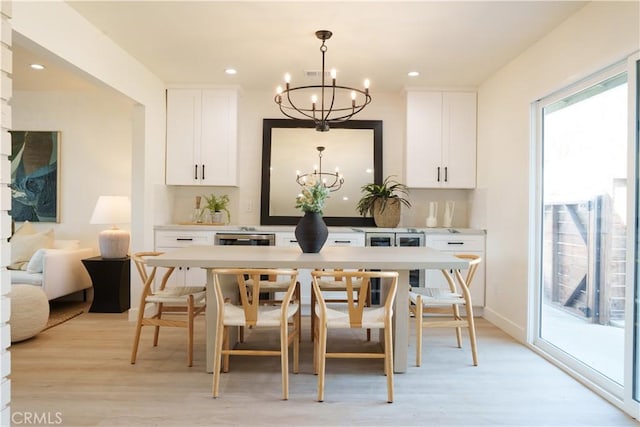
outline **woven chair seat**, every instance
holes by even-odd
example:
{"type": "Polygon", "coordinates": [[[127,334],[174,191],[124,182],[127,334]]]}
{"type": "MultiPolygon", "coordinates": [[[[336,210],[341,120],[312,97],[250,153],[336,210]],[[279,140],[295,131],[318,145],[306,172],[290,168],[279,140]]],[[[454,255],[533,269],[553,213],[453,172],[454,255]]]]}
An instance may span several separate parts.
{"type": "Polygon", "coordinates": [[[162,303],[180,306],[186,306],[188,302],[188,297],[193,294],[194,298],[194,306],[201,306],[205,304],[205,298],[206,292],[200,287],[177,287],[175,288],[166,288],[151,295],[147,296],[146,301],[152,303],[162,303]]]}
{"type": "MultiPolygon", "coordinates": [[[[385,307],[381,306],[368,308],[366,306],[363,310],[361,328],[375,329],[384,328],[385,307]]],[[[340,308],[336,309],[327,307],[326,316],[328,328],[334,328],[338,329],[351,327],[348,308],[340,308]]],[[[317,304],[315,310],[318,317],[320,314],[320,308],[317,304]]]]}
{"type": "Polygon", "coordinates": [[[409,298],[411,303],[416,304],[418,296],[419,294],[421,297],[423,306],[427,306],[459,304],[461,305],[465,303],[465,301],[462,294],[450,292],[442,288],[414,288],[409,293],[409,298]]]}
{"type": "MultiPolygon", "coordinates": [[[[277,306],[262,305],[258,307],[258,319],[255,326],[262,327],[273,327],[280,326],[281,318],[281,308],[277,306]]],[[[245,312],[241,306],[237,306],[226,302],[224,309],[224,324],[228,326],[245,326],[246,322],[245,312]]],[[[291,303],[288,307],[289,318],[296,314],[299,309],[299,305],[296,303],[291,303]]]]}

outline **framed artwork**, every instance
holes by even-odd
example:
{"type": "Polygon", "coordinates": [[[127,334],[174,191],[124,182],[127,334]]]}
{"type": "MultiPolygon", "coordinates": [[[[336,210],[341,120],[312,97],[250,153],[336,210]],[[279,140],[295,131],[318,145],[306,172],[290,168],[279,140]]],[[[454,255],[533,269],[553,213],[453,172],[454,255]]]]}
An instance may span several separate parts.
{"type": "Polygon", "coordinates": [[[12,204],[10,214],[14,221],[49,222],[59,222],[58,208],[60,132],[56,131],[10,131],[11,135],[12,149],[10,158],[11,164],[11,184],[12,204]]]}

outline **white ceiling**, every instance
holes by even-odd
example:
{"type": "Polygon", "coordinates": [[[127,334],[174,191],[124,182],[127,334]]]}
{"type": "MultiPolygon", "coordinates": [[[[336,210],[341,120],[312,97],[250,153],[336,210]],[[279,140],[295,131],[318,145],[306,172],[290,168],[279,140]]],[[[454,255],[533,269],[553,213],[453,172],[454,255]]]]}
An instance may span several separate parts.
{"type": "MultiPolygon", "coordinates": [[[[303,75],[305,70],[321,69],[320,41],[313,34],[320,29],[332,30],[333,36],[327,43],[327,68],[335,67],[338,72],[338,84],[359,85],[366,78],[371,79],[371,91],[398,91],[407,86],[476,86],[586,4],[576,1],[309,1],[74,1],[68,2],[72,7],[169,85],[174,84],[237,84],[246,89],[273,91],[281,82],[285,72],[291,72],[293,85],[316,83],[303,75]],[[228,67],[237,68],[238,74],[230,77],[223,72],[228,67]],[[418,78],[409,78],[406,73],[412,69],[422,73],[418,78]]],[[[87,85],[81,73],[20,37],[14,37],[14,88],[18,90],[61,90],[87,85]],[[49,65],[45,72],[35,72],[25,67],[36,60],[49,65]]]]}

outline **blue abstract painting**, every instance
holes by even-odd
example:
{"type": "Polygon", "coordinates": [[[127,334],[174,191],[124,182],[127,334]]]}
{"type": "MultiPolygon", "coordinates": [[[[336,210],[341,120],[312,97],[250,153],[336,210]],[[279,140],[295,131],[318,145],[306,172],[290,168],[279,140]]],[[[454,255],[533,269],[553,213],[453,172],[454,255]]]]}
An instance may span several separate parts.
{"type": "Polygon", "coordinates": [[[10,158],[11,164],[11,182],[12,204],[10,215],[14,221],[49,222],[58,222],[58,195],[59,173],[58,167],[59,157],[59,131],[11,131],[12,150],[10,158]]]}

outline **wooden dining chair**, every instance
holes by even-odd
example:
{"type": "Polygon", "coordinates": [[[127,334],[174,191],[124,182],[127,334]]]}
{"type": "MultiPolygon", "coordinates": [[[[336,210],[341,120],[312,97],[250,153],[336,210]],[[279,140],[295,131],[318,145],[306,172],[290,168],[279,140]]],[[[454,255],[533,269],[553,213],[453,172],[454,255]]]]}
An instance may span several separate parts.
{"type": "MultiPolygon", "coordinates": [[[[325,302],[330,304],[337,303],[347,303],[345,292],[346,287],[344,275],[342,275],[343,269],[323,270],[326,271],[332,271],[335,273],[318,281],[320,287],[323,292],[332,292],[331,294],[325,293],[325,302]]],[[[316,340],[314,334],[316,330],[315,325],[317,317],[315,313],[316,299],[314,292],[311,292],[310,313],[311,332],[310,337],[312,342],[316,340]]],[[[353,284],[355,302],[357,302],[361,281],[354,281],[353,284]]],[[[370,286],[365,296],[365,307],[371,307],[371,288],[370,286]]],[[[368,341],[371,341],[371,330],[367,328],[366,332],[368,341]]],[[[357,271],[364,271],[362,269],[357,271]]]]}
{"type": "Polygon", "coordinates": [[[206,309],[205,299],[205,286],[181,286],[171,287],[166,285],[175,268],[166,268],[156,290],[153,285],[157,275],[158,266],[149,268],[146,261],[151,257],[159,256],[163,252],[137,252],[132,257],[143,284],[143,288],[140,299],[136,329],[131,358],[131,364],[135,364],[137,355],[141,332],[143,326],[155,326],[153,346],[158,345],[160,327],[179,327],[188,329],[187,342],[187,354],[188,366],[192,367],[193,361],[194,318],[206,309]],[[153,312],[149,317],[144,314],[149,311],[153,312]]]}
{"type": "MultiPolygon", "coordinates": [[[[260,291],[263,293],[261,300],[261,304],[282,304],[282,298],[286,293],[290,284],[287,277],[281,278],[275,275],[261,275],[260,291]]],[[[301,316],[302,310],[298,310],[293,317],[296,327],[300,332],[298,335],[301,341],[301,316]]],[[[299,284],[295,288],[292,300],[299,302],[301,301],[301,288],[299,284]]],[[[244,342],[244,328],[241,326],[239,338],[240,342],[244,342]]],[[[247,277],[245,282],[249,287],[253,287],[253,278],[247,277]]]]}
{"type": "Polygon", "coordinates": [[[229,372],[229,357],[238,355],[251,356],[279,356],[281,361],[282,395],[284,400],[288,400],[289,346],[293,346],[293,373],[299,373],[299,324],[294,318],[300,313],[300,301],[293,298],[299,294],[297,278],[298,271],[290,269],[213,269],[214,281],[215,302],[217,309],[212,392],[214,398],[218,398],[221,372],[229,372]],[[280,349],[246,348],[240,349],[230,345],[230,329],[236,327],[248,329],[259,328],[278,328],[280,336],[280,349]],[[284,295],[277,304],[269,295],[268,282],[260,278],[265,276],[279,277],[278,281],[286,281],[288,286],[284,295]],[[229,298],[225,298],[223,291],[223,283],[235,281],[240,303],[233,303],[229,298]]]}
{"type": "Polygon", "coordinates": [[[335,275],[334,271],[312,271],[312,285],[317,303],[315,310],[317,317],[314,346],[314,370],[318,375],[318,401],[322,402],[324,398],[324,391],[326,364],[326,358],[363,358],[367,359],[376,358],[384,360],[384,372],[387,378],[387,399],[389,403],[393,402],[393,351],[392,326],[393,306],[397,292],[398,278],[398,272],[364,271],[344,271],[342,274],[345,286],[343,292],[346,305],[341,304],[336,307],[328,304],[324,296],[327,291],[322,289],[320,282],[335,275]],[[384,330],[383,352],[327,352],[328,329],[350,329],[380,329],[384,330]],[[370,288],[372,278],[389,279],[390,283],[385,285],[386,296],[382,305],[373,307],[366,305],[366,295],[370,288]],[[355,286],[359,286],[356,296],[355,286]]]}
{"type": "Polygon", "coordinates": [[[470,289],[474,276],[482,259],[479,255],[463,254],[456,254],[457,258],[469,260],[469,267],[465,277],[460,270],[441,270],[450,289],[429,287],[419,288],[411,288],[409,295],[409,311],[414,317],[416,328],[416,365],[421,367],[423,328],[455,328],[458,347],[462,348],[462,337],[461,328],[467,328],[469,333],[473,364],[477,367],[477,348],[475,327],[470,289]],[[464,308],[464,316],[461,312],[460,308],[464,308]],[[433,314],[437,316],[428,316],[433,314]]]}

